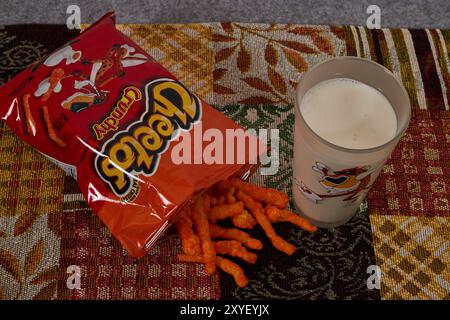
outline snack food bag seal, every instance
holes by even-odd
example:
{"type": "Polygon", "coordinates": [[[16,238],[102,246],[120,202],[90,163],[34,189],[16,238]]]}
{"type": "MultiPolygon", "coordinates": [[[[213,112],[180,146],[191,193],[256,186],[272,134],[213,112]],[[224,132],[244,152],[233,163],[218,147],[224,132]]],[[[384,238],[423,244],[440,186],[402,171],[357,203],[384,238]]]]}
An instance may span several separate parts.
{"type": "MultiPolygon", "coordinates": [[[[115,28],[114,13],[109,13],[74,39],[50,54],[41,61],[34,63],[0,88],[0,114],[3,121],[24,141],[32,146],[75,178],[88,204],[133,257],[142,257],[172,222],[178,211],[200,192],[217,182],[239,172],[245,172],[250,165],[214,163],[210,164],[174,163],[170,155],[178,142],[190,136],[195,126],[201,126],[203,131],[214,128],[224,134],[227,129],[242,129],[238,125],[197,97],[134,42],[115,28]]],[[[199,149],[190,141],[193,155],[199,149]]]]}

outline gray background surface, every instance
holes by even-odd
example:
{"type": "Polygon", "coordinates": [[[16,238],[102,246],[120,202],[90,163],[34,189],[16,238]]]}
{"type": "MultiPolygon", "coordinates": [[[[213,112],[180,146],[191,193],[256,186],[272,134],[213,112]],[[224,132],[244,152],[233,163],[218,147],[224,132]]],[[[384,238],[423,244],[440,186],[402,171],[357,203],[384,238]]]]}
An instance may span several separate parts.
{"type": "Polygon", "coordinates": [[[360,25],[365,25],[367,17],[366,10],[370,4],[377,4],[381,9],[381,27],[398,27],[421,28],[426,27],[443,28],[450,28],[450,0],[416,0],[412,1],[400,0],[374,0],[368,1],[350,0],[344,1],[322,0],[186,0],[111,0],[107,1],[69,0],[39,0],[35,1],[17,0],[0,0],[0,25],[23,23],[65,23],[67,17],[66,10],[68,5],[75,4],[81,8],[81,23],[91,23],[110,10],[116,10],[119,23],[175,23],[198,22],[226,21],[247,22],[267,22],[339,25],[345,24],[360,25]]]}

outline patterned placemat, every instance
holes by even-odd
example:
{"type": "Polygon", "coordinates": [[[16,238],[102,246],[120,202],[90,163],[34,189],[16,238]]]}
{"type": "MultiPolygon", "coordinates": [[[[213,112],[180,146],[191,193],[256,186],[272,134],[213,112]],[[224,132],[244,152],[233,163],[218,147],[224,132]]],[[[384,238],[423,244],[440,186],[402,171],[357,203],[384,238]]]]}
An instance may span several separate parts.
{"type": "MultiPolygon", "coordinates": [[[[63,173],[41,155],[16,137],[3,122],[0,122],[0,275],[0,299],[30,299],[34,297],[55,297],[56,282],[52,280],[59,269],[59,262],[61,239],[58,232],[59,218],[63,201],[63,188],[65,177],[63,173]],[[43,274],[45,279],[41,281],[39,276],[43,274]]],[[[73,37],[75,33],[62,26],[27,25],[0,27],[0,84],[3,84],[25,67],[49,53],[73,37]]]]}
{"type": "MultiPolygon", "coordinates": [[[[244,268],[251,281],[246,289],[239,289],[227,275],[207,277],[199,266],[176,262],[175,255],[180,250],[178,238],[171,232],[142,260],[132,260],[87,207],[74,181],[60,172],[15,137],[2,125],[0,135],[1,178],[0,238],[0,297],[7,298],[109,299],[216,299],[220,298],[341,299],[406,299],[415,298],[436,299],[449,298],[450,286],[450,208],[450,113],[449,109],[450,89],[450,32],[446,30],[369,29],[352,26],[338,27],[271,24],[208,23],[176,25],[120,25],[120,29],[135,40],[198,95],[247,128],[278,128],[280,133],[280,172],[275,176],[253,176],[253,182],[281,189],[290,193],[292,148],[293,102],[295,83],[309,67],[332,56],[354,55],[371,59],[387,66],[405,86],[413,106],[411,125],[389,160],[368,197],[368,205],[346,225],[332,230],[323,230],[311,235],[283,224],[276,226],[277,231],[300,248],[294,256],[288,258],[271,249],[264,250],[255,266],[244,268]],[[367,266],[377,265],[382,269],[381,290],[367,288],[367,266]],[[81,268],[81,289],[68,290],[66,269],[73,264],[81,268]]],[[[53,28],[65,35],[64,27],[15,26],[0,29],[0,55],[17,50],[16,59],[34,50],[18,46],[21,41],[32,43],[31,47],[47,50],[63,42],[45,40],[51,32],[35,28],[53,28]]],[[[18,62],[1,59],[0,80],[5,81],[25,65],[14,67],[18,62]]]]}

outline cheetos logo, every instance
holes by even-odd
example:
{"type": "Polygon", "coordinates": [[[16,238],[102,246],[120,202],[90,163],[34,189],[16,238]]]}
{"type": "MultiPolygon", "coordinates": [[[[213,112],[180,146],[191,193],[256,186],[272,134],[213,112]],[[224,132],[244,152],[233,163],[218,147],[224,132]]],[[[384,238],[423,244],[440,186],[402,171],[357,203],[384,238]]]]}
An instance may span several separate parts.
{"type": "Polygon", "coordinates": [[[122,96],[117,102],[111,113],[106,116],[100,123],[93,124],[92,129],[95,136],[98,141],[102,140],[110,131],[115,131],[119,128],[120,122],[134,103],[141,100],[141,93],[139,89],[135,87],[128,87],[123,90],[122,96]]]}
{"type": "Polygon", "coordinates": [[[130,190],[133,180],[139,180],[138,175],[150,176],[156,173],[161,155],[168,149],[170,142],[178,136],[179,130],[189,131],[201,117],[201,102],[199,98],[188,91],[182,84],[175,80],[164,78],[150,81],[145,87],[146,103],[146,111],[142,114],[141,119],[131,124],[124,130],[118,132],[110,139],[104,143],[101,153],[95,157],[95,168],[101,178],[108,183],[117,196],[121,197],[126,195],[130,190]]]}

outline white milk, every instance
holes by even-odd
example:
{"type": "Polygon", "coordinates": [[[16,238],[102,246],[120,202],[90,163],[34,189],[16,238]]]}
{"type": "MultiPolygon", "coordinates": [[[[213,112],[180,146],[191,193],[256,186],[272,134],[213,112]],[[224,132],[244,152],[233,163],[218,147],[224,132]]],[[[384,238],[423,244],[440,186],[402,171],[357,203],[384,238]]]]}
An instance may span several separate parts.
{"type": "Polygon", "coordinates": [[[309,89],[301,101],[300,110],[303,117],[310,128],[321,137],[329,142],[342,147],[353,149],[367,149],[382,145],[394,138],[397,130],[397,122],[396,115],[388,99],[379,91],[361,82],[346,78],[339,78],[324,81],[309,89]]]}

